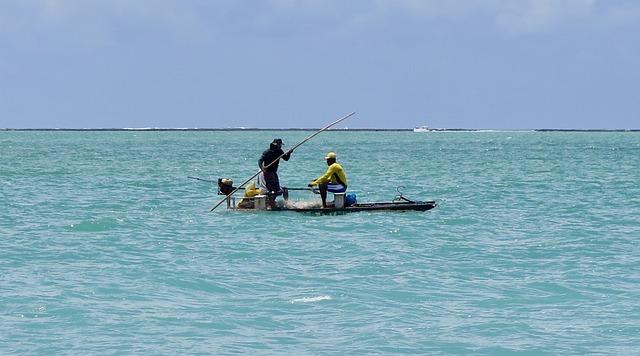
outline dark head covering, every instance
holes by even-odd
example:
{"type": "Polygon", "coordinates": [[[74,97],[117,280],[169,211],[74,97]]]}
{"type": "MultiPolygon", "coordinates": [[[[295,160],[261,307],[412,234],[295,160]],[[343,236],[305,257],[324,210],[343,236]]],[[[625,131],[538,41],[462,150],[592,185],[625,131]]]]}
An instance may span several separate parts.
{"type": "Polygon", "coordinates": [[[274,139],[271,143],[271,146],[282,146],[284,145],[282,139],[278,138],[274,139]]]}

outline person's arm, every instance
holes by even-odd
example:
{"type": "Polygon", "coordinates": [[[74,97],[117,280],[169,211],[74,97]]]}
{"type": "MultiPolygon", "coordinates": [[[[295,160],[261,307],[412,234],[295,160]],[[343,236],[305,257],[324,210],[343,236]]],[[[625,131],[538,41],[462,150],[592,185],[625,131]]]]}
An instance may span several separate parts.
{"type": "Polygon", "coordinates": [[[331,181],[331,177],[335,171],[335,165],[331,164],[333,165],[329,166],[325,174],[317,178],[310,183],[309,186],[313,186],[321,184],[329,183],[331,181]]]}
{"type": "MultiPolygon", "coordinates": [[[[290,158],[293,151],[294,150],[289,150],[282,158],[286,161],[288,161],[290,158]]],[[[283,152],[284,154],[284,151],[283,152]]]]}

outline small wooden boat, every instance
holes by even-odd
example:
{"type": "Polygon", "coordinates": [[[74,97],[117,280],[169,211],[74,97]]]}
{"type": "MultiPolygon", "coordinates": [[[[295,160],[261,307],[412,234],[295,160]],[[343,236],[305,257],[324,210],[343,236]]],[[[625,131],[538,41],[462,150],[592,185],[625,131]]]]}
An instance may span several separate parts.
{"type": "Polygon", "coordinates": [[[273,211],[292,211],[306,213],[311,213],[326,214],[339,213],[373,211],[426,211],[435,208],[437,205],[435,201],[394,201],[390,202],[382,202],[358,203],[341,208],[331,207],[324,208],[320,207],[310,208],[286,208],[286,207],[274,209],[273,211]]]}
{"type": "MultiPolygon", "coordinates": [[[[239,203],[236,203],[236,198],[232,196],[227,197],[227,209],[242,211],[290,211],[306,213],[315,213],[324,214],[371,211],[427,211],[437,207],[436,201],[415,201],[405,198],[398,187],[398,194],[394,200],[387,202],[377,202],[359,203],[355,202],[355,195],[353,194],[354,202],[345,201],[345,193],[334,193],[334,205],[325,208],[318,206],[297,206],[294,204],[284,204],[271,209],[267,209],[266,204],[266,195],[258,195],[244,196],[239,203]]],[[[238,188],[233,187],[233,181],[229,179],[224,179],[220,178],[218,181],[218,195],[226,195],[238,188]]]]}

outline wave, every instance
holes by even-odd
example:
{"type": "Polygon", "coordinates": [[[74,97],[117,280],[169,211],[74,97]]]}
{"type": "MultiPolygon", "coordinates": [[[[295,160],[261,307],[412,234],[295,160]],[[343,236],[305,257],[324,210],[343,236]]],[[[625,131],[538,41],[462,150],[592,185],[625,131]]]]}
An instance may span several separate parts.
{"type": "Polygon", "coordinates": [[[290,301],[291,304],[300,303],[310,303],[317,302],[325,300],[332,300],[331,296],[326,295],[324,296],[306,297],[294,299],[290,301]]]}

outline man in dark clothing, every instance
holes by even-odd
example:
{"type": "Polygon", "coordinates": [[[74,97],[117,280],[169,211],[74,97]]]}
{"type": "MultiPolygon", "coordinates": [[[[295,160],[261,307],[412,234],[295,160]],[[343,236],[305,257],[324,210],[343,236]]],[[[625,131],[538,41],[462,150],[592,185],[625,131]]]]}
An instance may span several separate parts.
{"type": "Polygon", "coordinates": [[[269,204],[272,208],[275,207],[275,196],[282,194],[285,199],[288,199],[288,191],[281,189],[277,173],[280,155],[285,161],[289,160],[293,150],[289,150],[286,154],[282,149],[283,144],[282,139],[278,138],[272,141],[268,150],[265,150],[258,162],[259,166],[262,171],[261,176],[264,180],[260,183],[266,188],[269,199],[269,204]],[[271,163],[275,161],[272,165],[271,163]]]}

